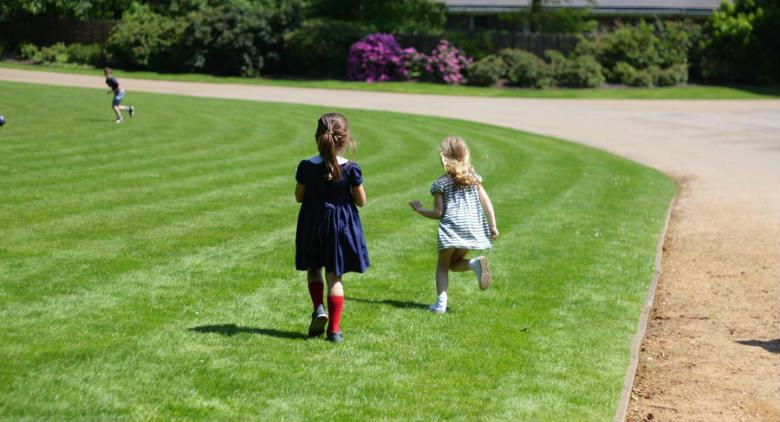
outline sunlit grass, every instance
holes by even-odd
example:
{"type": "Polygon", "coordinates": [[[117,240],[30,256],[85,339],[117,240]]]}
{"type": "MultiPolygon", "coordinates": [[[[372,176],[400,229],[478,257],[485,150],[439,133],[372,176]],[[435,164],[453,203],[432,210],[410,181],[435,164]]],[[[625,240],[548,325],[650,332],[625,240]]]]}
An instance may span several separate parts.
{"type": "Polygon", "coordinates": [[[360,145],[356,159],[363,167],[370,204],[361,210],[373,266],[366,274],[345,277],[347,299],[342,327],[347,341],[340,345],[304,338],[311,309],[303,274],[293,269],[293,249],[297,206],[293,200],[294,170],[299,160],[315,153],[312,132],[323,107],[314,107],[130,93],[125,100],[138,108],[138,117],[116,126],[104,91],[0,83],[0,111],[9,120],[0,132],[0,419],[6,420],[421,420],[609,420],[615,411],[638,318],[653,269],[655,247],[674,184],[657,172],[603,152],[550,138],[480,124],[389,113],[345,110],[360,145]],[[450,134],[462,135],[471,145],[475,164],[494,203],[502,235],[491,252],[493,287],[482,293],[468,273],[452,276],[449,315],[433,315],[424,309],[434,298],[435,223],[415,215],[406,204],[410,199],[430,200],[429,185],[441,172],[436,150],[439,139],[450,134]]]}

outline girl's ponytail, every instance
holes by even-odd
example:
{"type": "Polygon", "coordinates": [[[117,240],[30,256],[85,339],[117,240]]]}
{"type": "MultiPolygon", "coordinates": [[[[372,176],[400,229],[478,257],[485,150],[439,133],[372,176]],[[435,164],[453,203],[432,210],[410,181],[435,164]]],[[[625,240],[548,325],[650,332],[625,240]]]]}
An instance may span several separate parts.
{"type": "Polygon", "coordinates": [[[338,153],[344,146],[348,146],[351,142],[349,131],[346,118],[342,115],[338,113],[328,113],[323,115],[319,118],[315,138],[319,152],[322,157],[327,170],[327,179],[331,181],[337,181],[341,179],[341,167],[338,161],[338,153]]]}
{"type": "Polygon", "coordinates": [[[456,137],[446,137],[440,145],[440,156],[445,170],[452,178],[456,186],[470,186],[475,185],[479,182],[470,161],[470,152],[463,139],[456,137]]]}

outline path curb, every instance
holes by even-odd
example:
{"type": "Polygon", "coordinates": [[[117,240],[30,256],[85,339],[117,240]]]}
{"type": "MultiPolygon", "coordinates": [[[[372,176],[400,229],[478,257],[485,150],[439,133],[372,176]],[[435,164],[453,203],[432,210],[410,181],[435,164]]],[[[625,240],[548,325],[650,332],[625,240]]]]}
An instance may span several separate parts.
{"type": "Polygon", "coordinates": [[[677,191],[671,200],[668,208],[663,229],[659,237],[656,253],[653,278],[649,287],[643,309],[640,318],[637,331],[634,336],[630,349],[630,360],[625,377],[620,399],[614,419],[615,422],[625,422],[627,417],[633,386],[638,366],[639,354],[640,348],[646,332],[650,312],[651,312],[658,283],[662,269],[662,263],[663,249],[669,226],[672,213],[682,188],[679,181],[677,191]]]}

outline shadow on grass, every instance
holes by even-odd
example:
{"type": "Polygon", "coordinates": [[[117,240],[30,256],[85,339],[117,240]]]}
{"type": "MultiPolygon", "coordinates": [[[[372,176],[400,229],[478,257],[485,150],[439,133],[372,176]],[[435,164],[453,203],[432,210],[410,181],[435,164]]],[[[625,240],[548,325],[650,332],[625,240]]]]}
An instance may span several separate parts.
{"type": "Polygon", "coordinates": [[[428,305],[420,303],[407,301],[391,300],[393,299],[377,300],[367,299],[351,297],[345,297],[345,300],[371,304],[386,305],[391,306],[402,309],[419,309],[428,310],[428,305]]]}
{"type": "Polygon", "coordinates": [[[238,334],[251,334],[262,335],[279,338],[290,339],[299,339],[304,340],[309,338],[306,334],[298,332],[284,331],[273,329],[248,327],[238,326],[234,324],[223,324],[219,325],[207,325],[190,328],[187,330],[202,333],[214,333],[226,336],[232,336],[238,334]]]}
{"type": "Polygon", "coordinates": [[[777,354],[780,353],[780,339],[779,339],[765,341],[761,340],[744,340],[738,341],[736,342],[743,345],[759,347],[763,348],[769,352],[777,354]]]}

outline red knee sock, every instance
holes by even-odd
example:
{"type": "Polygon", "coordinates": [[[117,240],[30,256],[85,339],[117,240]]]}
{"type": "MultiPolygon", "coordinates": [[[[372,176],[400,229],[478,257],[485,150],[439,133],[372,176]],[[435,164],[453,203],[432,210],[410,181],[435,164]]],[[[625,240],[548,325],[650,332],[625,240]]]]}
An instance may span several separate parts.
{"type": "Polygon", "coordinates": [[[322,282],[309,282],[308,287],[311,298],[314,308],[316,308],[323,304],[323,296],[324,286],[322,282]]]}
{"type": "Polygon", "coordinates": [[[339,326],[343,308],[344,302],[344,296],[328,296],[328,300],[329,322],[328,332],[339,332],[340,328],[339,326]]]}

